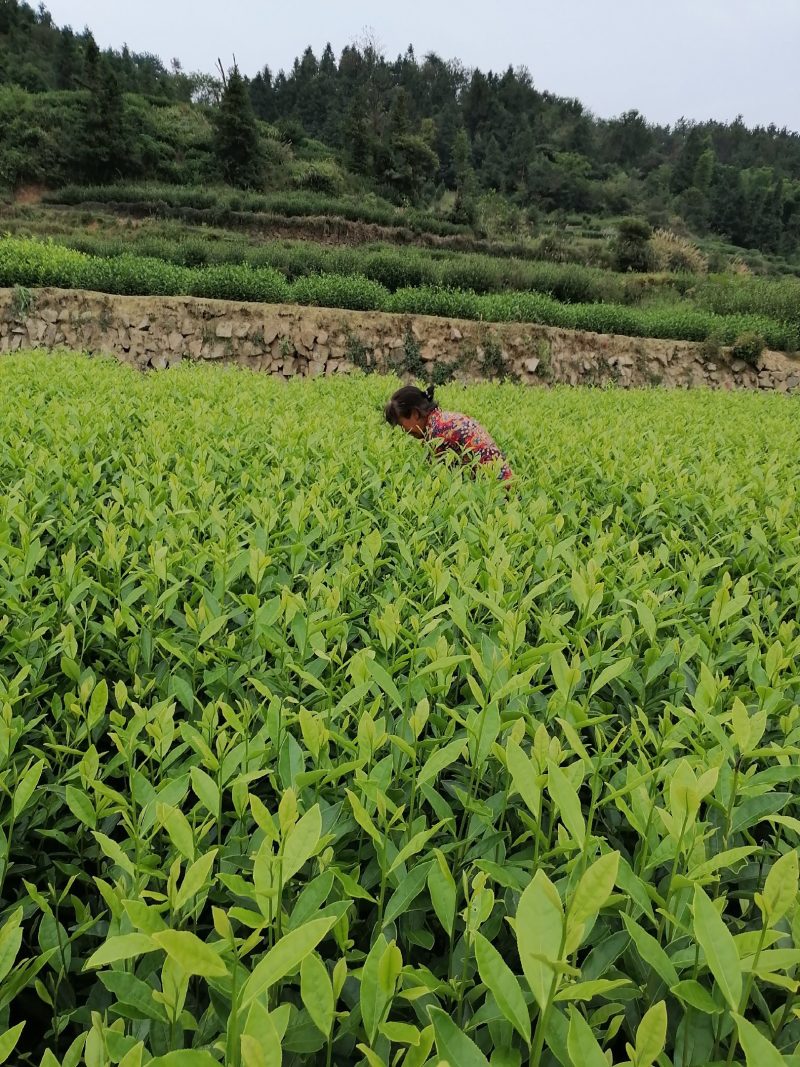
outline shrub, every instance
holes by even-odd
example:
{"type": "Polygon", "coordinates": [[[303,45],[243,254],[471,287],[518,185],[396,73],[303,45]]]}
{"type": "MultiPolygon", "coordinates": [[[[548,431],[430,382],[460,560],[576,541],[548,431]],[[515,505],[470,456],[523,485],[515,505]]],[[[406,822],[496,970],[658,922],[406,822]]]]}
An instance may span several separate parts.
{"type": "Polygon", "coordinates": [[[761,334],[754,332],[746,332],[739,335],[734,341],[731,352],[734,357],[743,360],[752,366],[756,365],[766,346],[765,338],[761,334]]]}
{"type": "Polygon", "coordinates": [[[294,282],[290,289],[290,299],[298,304],[359,310],[385,310],[390,295],[384,287],[360,275],[346,276],[332,274],[305,276],[294,282]]]}
{"type": "MultiPolygon", "coordinates": [[[[280,302],[460,318],[493,322],[527,322],[605,333],[701,341],[717,333],[722,343],[731,345],[742,333],[758,333],[771,348],[793,351],[798,348],[798,321],[761,314],[733,312],[725,315],[685,304],[648,308],[590,301],[564,304],[540,292],[511,290],[477,295],[474,291],[427,285],[401,288],[393,293],[385,286],[361,274],[319,273],[299,276],[290,285],[282,273],[269,266],[254,267],[245,263],[196,268],[126,253],[109,258],[96,257],[49,242],[8,237],[0,240],[0,286],[85,288],[108,293],[170,295],[189,294],[237,300],[280,302]]],[[[320,251],[322,265],[336,261],[320,251]]]]}
{"type": "Polygon", "coordinates": [[[298,163],[292,176],[292,183],[297,188],[329,196],[335,196],[342,191],[344,184],[344,176],[338,166],[329,162],[298,163]]]}
{"type": "Polygon", "coordinates": [[[190,286],[191,295],[210,298],[271,303],[284,303],[292,300],[290,287],[282,274],[269,268],[255,269],[245,265],[225,265],[193,271],[190,286]]]}
{"type": "Polygon", "coordinates": [[[649,241],[652,235],[652,230],[649,224],[645,220],[637,218],[626,218],[619,223],[613,249],[615,268],[620,271],[649,271],[652,266],[652,254],[649,241]]]}
{"type": "Polygon", "coordinates": [[[705,361],[709,362],[717,360],[720,357],[722,349],[722,341],[719,333],[714,333],[705,338],[700,344],[698,348],[699,353],[705,361]]]}
{"type": "Polygon", "coordinates": [[[665,229],[657,229],[649,241],[654,270],[666,271],[700,275],[707,274],[709,269],[709,259],[689,240],[665,229]]]}

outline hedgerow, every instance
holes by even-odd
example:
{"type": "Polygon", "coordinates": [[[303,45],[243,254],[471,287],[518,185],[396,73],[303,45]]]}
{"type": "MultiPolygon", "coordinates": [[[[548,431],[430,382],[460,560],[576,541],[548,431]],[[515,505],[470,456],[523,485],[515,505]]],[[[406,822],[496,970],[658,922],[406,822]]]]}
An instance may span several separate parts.
{"type": "Polygon", "coordinates": [[[98,204],[140,206],[154,215],[162,213],[165,208],[218,212],[221,219],[230,213],[263,214],[291,217],[330,217],[385,226],[404,225],[417,232],[428,232],[443,235],[470,234],[472,230],[421,212],[405,211],[375,197],[331,196],[306,190],[263,194],[245,192],[227,187],[203,187],[148,184],[117,184],[92,186],[67,186],[46,196],[46,203],[69,205],[98,204]]]}
{"type": "Polygon", "coordinates": [[[561,303],[545,294],[533,292],[507,292],[479,294],[469,290],[429,285],[399,288],[394,292],[363,275],[328,273],[301,275],[292,282],[273,268],[237,264],[209,267],[183,267],[164,260],[126,254],[110,258],[92,256],[49,242],[8,238],[0,240],[0,286],[53,286],[134,295],[189,295],[248,301],[296,303],[331,307],[431,315],[496,322],[528,322],[596,332],[695,341],[715,336],[724,344],[731,344],[744,333],[759,334],[770,348],[795,351],[800,345],[799,324],[754,314],[718,314],[681,305],[660,307],[630,307],[609,303],[561,303]]]}

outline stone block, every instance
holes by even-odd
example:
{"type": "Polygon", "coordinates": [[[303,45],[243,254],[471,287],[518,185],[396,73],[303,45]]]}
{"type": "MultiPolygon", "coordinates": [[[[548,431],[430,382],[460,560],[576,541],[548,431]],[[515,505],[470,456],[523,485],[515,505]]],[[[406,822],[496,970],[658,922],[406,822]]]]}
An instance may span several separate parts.
{"type": "Polygon", "coordinates": [[[218,339],[231,339],[233,335],[233,325],[229,322],[220,322],[216,328],[215,334],[218,339]]]}

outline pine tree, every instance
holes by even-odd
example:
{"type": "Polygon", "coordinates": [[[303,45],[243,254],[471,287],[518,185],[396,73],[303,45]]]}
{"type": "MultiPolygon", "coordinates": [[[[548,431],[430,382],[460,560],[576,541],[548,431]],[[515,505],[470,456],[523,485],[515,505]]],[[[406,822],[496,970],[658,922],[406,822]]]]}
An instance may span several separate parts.
{"type": "Polygon", "coordinates": [[[410,124],[408,110],[408,97],[405,89],[401,88],[395,98],[392,107],[390,118],[390,135],[392,140],[405,137],[410,133],[410,124]]]}
{"type": "Polygon", "coordinates": [[[132,140],[125,120],[123,96],[119,81],[107,57],[100,53],[94,41],[90,37],[84,59],[84,79],[89,93],[83,124],[78,141],[79,166],[86,180],[101,183],[111,182],[129,171],[132,152],[132,140]]]}
{"type": "Polygon", "coordinates": [[[56,54],[56,87],[60,90],[69,90],[74,88],[79,65],[76,52],[74,35],[69,28],[64,28],[59,36],[56,54]]]}
{"type": "Polygon", "coordinates": [[[370,175],[372,168],[372,144],[367,121],[365,117],[365,103],[362,93],[354,100],[347,117],[344,128],[344,143],[349,165],[354,172],[361,175],[370,175]]]}
{"type": "Polygon", "coordinates": [[[262,177],[262,155],[257,122],[247,85],[235,66],[228,77],[215,120],[214,153],[220,173],[227,183],[243,188],[252,188],[260,185],[262,177]]]}

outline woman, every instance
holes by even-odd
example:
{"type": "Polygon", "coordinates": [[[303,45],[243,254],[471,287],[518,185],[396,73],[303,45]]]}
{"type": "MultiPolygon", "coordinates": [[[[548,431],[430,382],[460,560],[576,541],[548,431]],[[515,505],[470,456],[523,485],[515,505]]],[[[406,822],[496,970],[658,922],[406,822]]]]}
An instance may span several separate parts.
{"type": "Polygon", "coordinates": [[[458,454],[463,464],[498,465],[498,479],[509,482],[512,477],[512,472],[503,454],[487,431],[475,420],[463,414],[441,410],[434,398],[434,386],[430,385],[425,392],[415,386],[405,386],[393,394],[385,409],[386,421],[393,426],[400,426],[404,431],[417,438],[431,443],[438,456],[450,450],[458,454]]]}

